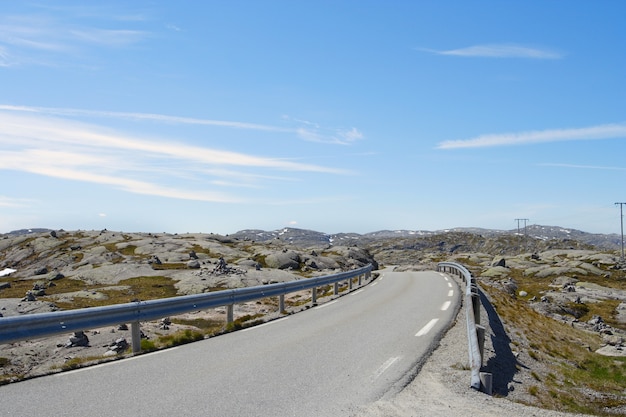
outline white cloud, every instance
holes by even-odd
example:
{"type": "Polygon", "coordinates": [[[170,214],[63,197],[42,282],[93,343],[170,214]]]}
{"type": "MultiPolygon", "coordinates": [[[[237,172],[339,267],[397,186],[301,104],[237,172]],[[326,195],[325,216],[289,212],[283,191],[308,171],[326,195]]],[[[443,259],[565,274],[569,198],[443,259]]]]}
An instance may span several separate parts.
{"type": "Polygon", "coordinates": [[[259,188],[259,180],[293,180],[292,176],[273,176],[272,171],[311,172],[329,174],[347,174],[346,170],[274,158],[270,158],[197,146],[176,142],[138,138],[97,126],[64,119],[46,117],[26,109],[27,113],[0,112],[0,154],[2,158],[0,169],[19,171],[68,180],[80,181],[106,185],[132,193],[159,196],[179,199],[222,202],[236,202],[246,199],[218,191],[236,183],[238,187],[259,188]],[[182,184],[174,186],[172,182],[179,178],[187,179],[182,184]],[[216,189],[206,189],[212,184],[216,189]]]}
{"type": "Polygon", "coordinates": [[[298,136],[304,140],[312,142],[325,143],[343,145],[349,145],[363,138],[363,134],[355,128],[348,130],[339,130],[329,133],[325,133],[315,130],[303,128],[298,128],[297,131],[298,136]]]}
{"type": "Polygon", "coordinates": [[[363,134],[355,127],[347,130],[343,129],[325,129],[312,122],[290,118],[286,116],[282,116],[285,121],[293,121],[300,125],[304,125],[307,127],[284,127],[244,122],[194,118],[147,113],[120,112],[89,110],[65,108],[57,108],[0,104],[0,110],[5,110],[15,112],[33,113],[57,116],[84,116],[142,121],[151,121],[175,124],[213,126],[226,128],[295,134],[303,140],[322,143],[348,145],[364,138],[363,134]]]}
{"type": "Polygon", "coordinates": [[[553,129],[538,131],[483,135],[473,138],[462,140],[455,140],[443,141],[437,145],[437,149],[478,148],[519,145],[543,143],[561,141],[606,139],[626,137],[626,124],[618,124],[620,123],[594,126],[583,128],[557,129],[553,129]]]}
{"type": "Polygon", "coordinates": [[[561,59],[563,55],[554,51],[525,46],[509,44],[489,44],[485,45],[476,45],[458,49],[446,50],[434,50],[422,49],[436,54],[443,55],[466,57],[510,58],[546,59],[561,59]]]}
{"type": "MultiPolygon", "coordinates": [[[[11,57],[11,64],[30,64],[52,66],[71,62],[67,57],[79,57],[79,52],[98,47],[104,47],[117,48],[140,42],[149,37],[150,33],[130,27],[124,28],[119,28],[119,20],[115,21],[109,18],[111,25],[117,28],[96,27],[87,23],[84,16],[78,16],[69,12],[63,14],[53,10],[48,10],[44,13],[0,16],[0,48],[4,49],[4,54],[11,57]]],[[[103,16],[98,16],[99,20],[98,24],[105,26],[109,24],[103,16]]],[[[0,65],[8,60],[0,54],[0,65]]]]}

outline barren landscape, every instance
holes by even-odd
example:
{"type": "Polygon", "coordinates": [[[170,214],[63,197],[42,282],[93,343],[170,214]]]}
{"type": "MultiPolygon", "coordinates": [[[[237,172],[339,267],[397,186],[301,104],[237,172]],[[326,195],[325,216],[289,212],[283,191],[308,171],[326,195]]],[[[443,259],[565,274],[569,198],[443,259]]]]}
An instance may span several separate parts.
{"type": "MultiPolygon", "coordinates": [[[[462,415],[471,403],[476,415],[556,415],[557,410],[595,415],[623,415],[626,411],[626,273],[618,249],[601,248],[576,240],[501,234],[490,236],[460,230],[418,235],[405,233],[394,236],[326,235],[294,228],[274,232],[244,231],[233,235],[124,233],[109,231],[42,231],[1,236],[0,248],[0,314],[7,316],[142,300],[294,280],[342,271],[370,263],[399,270],[435,269],[437,261],[456,261],[468,267],[477,278],[483,294],[482,323],[487,325],[484,371],[494,374],[494,394],[490,396],[468,389],[467,347],[455,342],[464,335],[463,312],[417,377],[397,398],[382,399],[360,414],[365,416],[462,415]]],[[[129,356],[129,331],[122,323],[115,327],[87,329],[81,334],[68,334],[0,346],[0,382],[6,383],[129,356]]],[[[154,350],[207,337],[277,317],[276,300],[235,305],[235,328],[226,328],[224,309],[200,311],[143,324],[143,350],[154,350]]],[[[287,301],[289,315],[306,307],[307,293],[295,293],[287,301]]]]}

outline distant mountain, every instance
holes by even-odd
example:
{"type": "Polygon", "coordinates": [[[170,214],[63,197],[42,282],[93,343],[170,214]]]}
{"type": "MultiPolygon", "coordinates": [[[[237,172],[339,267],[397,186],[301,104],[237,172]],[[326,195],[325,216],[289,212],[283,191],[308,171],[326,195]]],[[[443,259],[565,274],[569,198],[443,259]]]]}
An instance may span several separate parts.
{"type": "MultiPolygon", "coordinates": [[[[273,231],[266,231],[253,229],[240,231],[228,236],[236,239],[263,242],[270,240],[280,240],[286,243],[304,247],[313,246],[339,244],[346,245],[371,242],[377,240],[399,238],[414,238],[427,237],[451,233],[466,233],[488,237],[494,237],[506,235],[518,235],[518,229],[504,230],[477,228],[459,227],[434,231],[420,230],[382,230],[364,234],[350,233],[328,234],[304,229],[290,228],[285,228],[273,231]]],[[[619,234],[595,234],[557,226],[530,225],[519,231],[520,236],[525,233],[528,237],[540,240],[575,240],[585,244],[592,245],[599,249],[616,250],[621,246],[619,234]]]]}
{"type": "Polygon", "coordinates": [[[6,234],[12,236],[16,236],[30,234],[43,233],[52,231],[52,229],[44,228],[34,228],[30,229],[21,229],[12,231],[6,234]]]}
{"type": "MultiPolygon", "coordinates": [[[[458,227],[433,231],[421,230],[382,230],[364,234],[350,233],[329,234],[310,230],[295,228],[285,228],[272,231],[267,231],[256,229],[245,229],[229,235],[229,238],[241,240],[264,242],[275,240],[301,247],[311,247],[323,245],[355,245],[383,239],[404,238],[414,238],[427,237],[449,233],[466,233],[488,237],[494,237],[506,235],[518,235],[518,229],[504,230],[464,227],[458,227]]],[[[615,250],[621,248],[621,236],[617,234],[595,234],[573,229],[556,226],[531,225],[519,230],[519,234],[525,234],[529,237],[541,240],[573,240],[607,250],[615,250]]],[[[51,232],[53,229],[40,228],[14,230],[7,235],[22,235],[34,233],[51,232]]]]}

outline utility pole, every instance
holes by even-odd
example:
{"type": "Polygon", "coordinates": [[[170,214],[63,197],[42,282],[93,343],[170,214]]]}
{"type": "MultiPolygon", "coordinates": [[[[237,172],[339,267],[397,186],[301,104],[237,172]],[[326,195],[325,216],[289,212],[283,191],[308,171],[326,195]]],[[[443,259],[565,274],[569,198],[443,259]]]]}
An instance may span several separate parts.
{"type": "Polygon", "coordinates": [[[524,235],[526,235],[526,222],[530,220],[529,219],[523,218],[519,218],[514,220],[517,221],[518,227],[518,234],[520,234],[520,222],[523,221],[524,223],[524,235]]]}
{"type": "Polygon", "coordinates": [[[620,215],[621,235],[621,260],[624,261],[624,237],[623,218],[624,220],[623,211],[623,207],[626,203],[626,202],[616,202],[615,205],[619,205],[620,207],[620,215]]]}

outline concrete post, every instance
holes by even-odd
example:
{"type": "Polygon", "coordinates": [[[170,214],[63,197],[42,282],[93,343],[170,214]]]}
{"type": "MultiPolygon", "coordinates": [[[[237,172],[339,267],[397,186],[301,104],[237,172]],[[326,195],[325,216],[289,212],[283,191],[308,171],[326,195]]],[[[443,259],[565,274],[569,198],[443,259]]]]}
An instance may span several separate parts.
{"type": "Polygon", "coordinates": [[[334,295],[338,295],[339,293],[339,284],[340,283],[336,282],[334,284],[334,295]]]}
{"type": "Polygon", "coordinates": [[[227,308],[227,324],[230,324],[234,322],[234,305],[232,304],[226,306],[227,308]]]}
{"type": "Polygon", "coordinates": [[[352,290],[353,286],[353,281],[351,277],[348,282],[349,282],[349,291],[352,290]]]}
{"type": "Polygon", "coordinates": [[[279,313],[283,313],[285,310],[285,295],[283,294],[284,295],[279,295],[279,313]]]}
{"type": "Polygon", "coordinates": [[[481,372],[479,375],[480,377],[481,387],[481,391],[482,391],[488,395],[492,395],[492,374],[490,373],[481,372]]]}
{"type": "Polygon", "coordinates": [[[138,322],[132,322],[131,325],[131,342],[133,354],[136,354],[141,352],[141,336],[140,323],[138,322]]]}
{"type": "Polygon", "coordinates": [[[317,288],[315,287],[313,287],[311,291],[312,291],[311,296],[311,302],[312,306],[316,306],[317,304],[317,288]]]}

